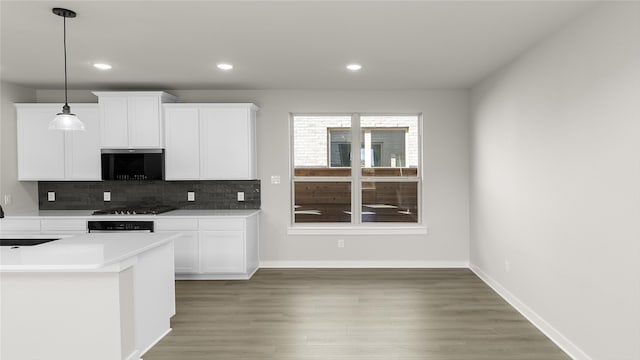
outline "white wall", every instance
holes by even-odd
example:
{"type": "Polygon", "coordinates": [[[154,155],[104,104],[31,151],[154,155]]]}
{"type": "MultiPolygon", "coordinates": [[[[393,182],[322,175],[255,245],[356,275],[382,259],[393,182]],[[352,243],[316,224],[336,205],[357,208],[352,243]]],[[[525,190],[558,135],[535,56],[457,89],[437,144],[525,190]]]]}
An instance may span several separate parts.
{"type": "Polygon", "coordinates": [[[8,83],[2,81],[0,84],[0,203],[8,216],[15,211],[26,209],[38,208],[37,191],[37,182],[17,182],[17,132],[16,111],[14,103],[25,102],[34,102],[36,99],[36,90],[27,88],[8,83]],[[4,199],[4,195],[10,195],[12,198],[12,204],[5,204],[4,199]]]}
{"type": "Polygon", "coordinates": [[[640,359],[640,53],[640,3],[609,3],[600,5],[474,88],[472,92],[471,170],[471,266],[513,302],[577,359],[626,360],[640,359]]]}
{"type": "MultiPolygon", "coordinates": [[[[468,187],[468,94],[466,90],[373,92],[361,91],[233,91],[177,90],[169,92],[177,96],[181,102],[253,102],[261,107],[257,117],[258,171],[262,184],[262,211],[260,229],[260,259],[266,265],[351,265],[467,266],[469,254],[468,187]],[[295,236],[286,234],[290,223],[289,140],[289,115],[293,113],[351,112],[382,113],[424,113],[424,169],[423,204],[429,231],[428,235],[395,235],[339,236],[346,241],[344,249],[337,248],[336,236],[295,236]],[[282,183],[278,185],[270,184],[270,175],[281,175],[282,183]]],[[[58,101],[59,91],[40,90],[36,92],[39,102],[58,101]]],[[[86,91],[69,93],[74,102],[96,101],[94,96],[86,91]]]]}

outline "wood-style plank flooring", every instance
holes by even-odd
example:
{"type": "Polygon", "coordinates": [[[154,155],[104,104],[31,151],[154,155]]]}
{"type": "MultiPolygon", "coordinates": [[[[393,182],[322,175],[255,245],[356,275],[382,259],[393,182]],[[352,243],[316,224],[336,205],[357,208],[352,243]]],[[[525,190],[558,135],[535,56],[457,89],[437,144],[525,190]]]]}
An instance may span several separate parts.
{"type": "Polygon", "coordinates": [[[143,356],[144,360],[281,359],[384,360],[424,359],[433,360],[553,360],[570,358],[470,271],[466,269],[261,269],[249,281],[176,281],[177,313],[172,319],[173,331],[143,356]]]}

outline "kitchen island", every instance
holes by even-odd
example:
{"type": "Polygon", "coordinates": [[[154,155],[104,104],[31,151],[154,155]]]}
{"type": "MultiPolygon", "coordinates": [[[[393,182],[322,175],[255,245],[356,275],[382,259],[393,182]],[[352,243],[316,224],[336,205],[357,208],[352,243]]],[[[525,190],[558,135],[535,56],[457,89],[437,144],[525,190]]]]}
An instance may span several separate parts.
{"type": "Polygon", "coordinates": [[[0,358],[4,360],[24,359],[37,360],[113,359],[136,360],[170,331],[170,319],[175,313],[175,303],[173,242],[180,234],[163,233],[85,234],[63,238],[34,246],[0,246],[0,358]]]}

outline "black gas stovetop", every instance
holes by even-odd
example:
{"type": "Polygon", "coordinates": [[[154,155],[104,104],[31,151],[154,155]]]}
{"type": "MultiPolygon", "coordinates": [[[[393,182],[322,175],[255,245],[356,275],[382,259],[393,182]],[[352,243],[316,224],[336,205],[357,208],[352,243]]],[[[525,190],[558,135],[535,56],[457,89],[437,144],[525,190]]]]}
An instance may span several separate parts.
{"type": "Polygon", "coordinates": [[[159,205],[157,206],[131,206],[117,207],[98,210],[94,211],[92,215],[155,215],[177,209],[174,207],[163,205],[159,205]]]}

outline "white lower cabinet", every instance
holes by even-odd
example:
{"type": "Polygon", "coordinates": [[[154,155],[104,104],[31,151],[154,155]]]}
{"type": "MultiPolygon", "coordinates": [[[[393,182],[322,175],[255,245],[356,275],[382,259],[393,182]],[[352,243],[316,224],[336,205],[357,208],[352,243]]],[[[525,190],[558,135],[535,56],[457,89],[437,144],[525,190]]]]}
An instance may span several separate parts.
{"type": "MultiPolygon", "coordinates": [[[[180,237],[174,240],[174,266],[176,279],[211,280],[222,280],[249,279],[259,267],[258,211],[246,216],[218,216],[153,219],[156,233],[181,233],[180,237]]],[[[70,235],[87,233],[87,219],[73,218],[43,219],[0,219],[0,237],[6,237],[11,234],[38,235],[70,235]]]]}
{"type": "Polygon", "coordinates": [[[223,279],[249,279],[258,268],[258,213],[244,218],[231,218],[223,217],[192,219],[159,219],[155,221],[156,232],[178,232],[183,235],[174,241],[174,255],[176,279],[212,280],[223,279]]]}
{"type": "Polygon", "coordinates": [[[199,273],[198,258],[199,249],[198,234],[198,220],[194,219],[163,219],[155,221],[155,226],[156,232],[178,232],[183,235],[174,241],[174,261],[176,273],[199,273]]]}
{"type": "Polygon", "coordinates": [[[199,272],[198,261],[199,246],[198,231],[180,231],[183,235],[174,242],[175,246],[174,252],[175,258],[175,273],[195,273],[199,272]]]}
{"type": "Polygon", "coordinates": [[[244,231],[203,231],[200,235],[201,250],[200,253],[200,268],[203,273],[243,273],[245,270],[244,231]]]}

